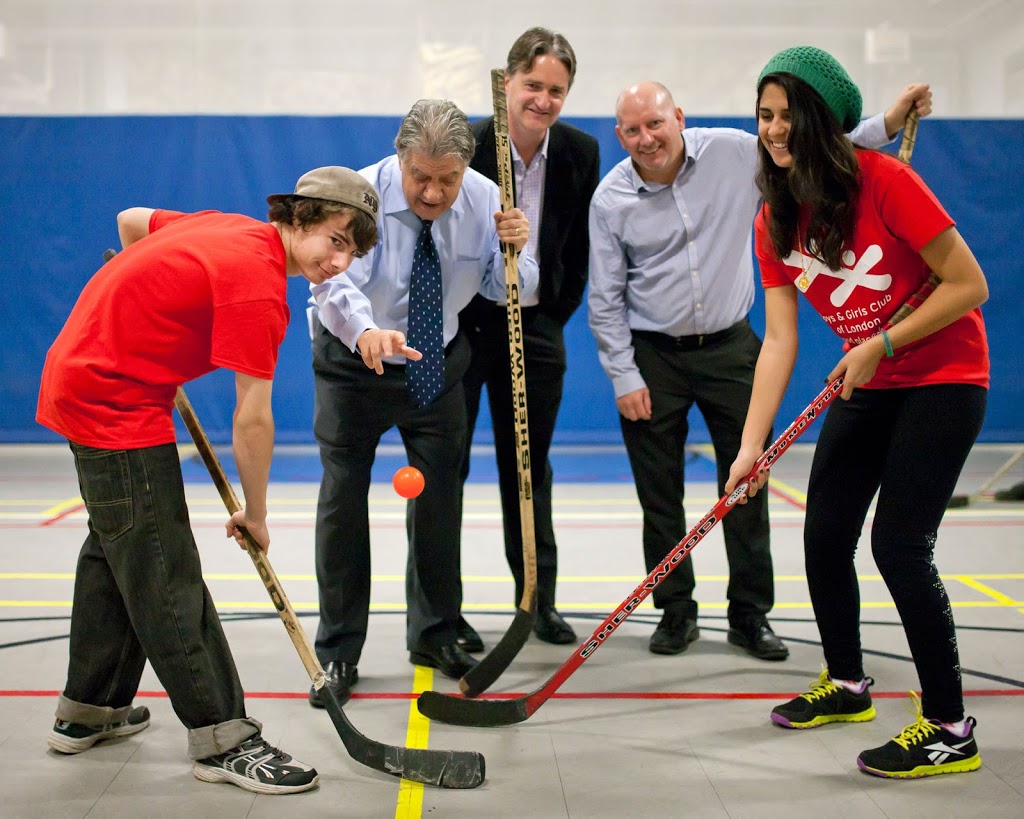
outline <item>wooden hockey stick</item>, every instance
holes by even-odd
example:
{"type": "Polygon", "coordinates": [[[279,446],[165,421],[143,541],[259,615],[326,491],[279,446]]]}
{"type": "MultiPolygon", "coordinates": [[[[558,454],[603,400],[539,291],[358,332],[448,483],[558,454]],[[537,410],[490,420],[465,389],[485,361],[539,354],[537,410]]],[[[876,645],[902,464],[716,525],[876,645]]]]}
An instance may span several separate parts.
{"type": "MultiPolygon", "coordinates": [[[[249,534],[243,529],[246,549],[282,621],[350,756],[358,762],[381,772],[416,782],[452,789],[475,788],[483,782],[485,774],[485,759],[478,752],[419,749],[386,745],[363,736],[348,719],[330,686],[326,684],[326,676],[304,631],[267,557],[249,534]]],[[[231,515],[242,508],[183,389],[179,387],[175,397],[175,404],[228,511],[231,515]]]]}
{"type": "MultiPolygon", "coordinates": [[[[525,365],[517,256],[515,247],[507,243],[502,243],[505,276],[509,348],[518,480],[524,574],[523,594],[512,623],[497,645],[459,681],[460,690],[467,697],[477,696],[491,686],[508,667],[527,641],[536,618],[537,563],[527,405],[525,365]]],[[[513,191],[511,150],[509,141],[507,105],[503,69],[493,69],[491,78],[500,198],[503,212],[515,207],[513,191]]]]}
{"type": "MultiPolygon", "coordinates": [[[[247,551],[308,673],[324,704],[347,751],[355,761],[381,772],[416,782],[451,789],[475,788],[485,780],[485,758],[478,752],[418,749],[386,745],[362,735],[348,719],[330,686],[326,684],[326,676],[304,631],[268,559],[247,531],[242,528],[247,551]]],[[[175,397],[175,404],[212,479],[229,513],[233,514],[242,508],[183,389],[178,387],[175,397]]],[[[102,254],[105,262],[116,256],[116,251],[109,249],[102,254]]]]}

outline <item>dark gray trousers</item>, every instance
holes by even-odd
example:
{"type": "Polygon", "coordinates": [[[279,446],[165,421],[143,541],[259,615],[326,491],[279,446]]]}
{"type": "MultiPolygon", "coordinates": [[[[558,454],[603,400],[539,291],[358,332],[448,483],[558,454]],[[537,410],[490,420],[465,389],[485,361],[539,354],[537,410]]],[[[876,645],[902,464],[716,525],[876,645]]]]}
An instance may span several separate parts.
{"type": "MultiPolygon", "coordinates": [[[[724,494],[724,485],[739,449],[752,387],[754,368],[760,349],[760,341],[745,319],[699,347],[634,333],[635,360],[651,394],[652,420],[632,422],[619,417],[644,518],[643,543],[647,571],[651,572],[687,532],[683,505],[685,448],[688,431],[687,415],[695,403],[705,420],[715,452],[718,494],[724,494]]],[[[746,504],[737,506],[722,522],[730,575],[727,590],[729,622],[734,625],[769,612],[774,604],[774,584],[766,491],[761,491],[746,504]]],[[[695,583],[692,559],[688,555],[652,594],[656,608],[683,607],[689,617],[696,618],[698,607],[693,598],[695,583]]]]}
{"type": "Polygon", "coordinates": [[[366,637],[370,602],[371,554],[368,508],[368,494],[376,448],[384,432],[397,425],[411,464],[422,472],[426,481],[422,495],[407,502],[407,529],[409,544],[406,576],[407,646],[410,651],[454,642],[462,600],[460,545],[462,503],[460,473],[466,433],[466,414],[461,380],[469,361],[468,345],[460,333],[448,346],[445,356],[445,387],[439,398],[424,408],[415,407],[406,391],[404,367],[385,365],[384,375],[377,374],[321,325],[312,341],[315,385],[314,432],[319,443],[323,473],[318,502],[316,525],[316,564],[321,614],[315,644],[320,662],[358,663],[366,637]]]}
{"type": "MultiPolygon", "coordinates": [[[[524,590],[523,542],[519,500],[518,459],[516,446],[506,308],[479,298],[460,316],[472,350],[471,363],[464,380],[468,417],[468,429],[463,481],[468,477],[470,465],[470,444],[479,411],[482,389],[486,385],[494,438],[503,516],[506,557],[515,581],[514,603],[519,606],[524,590]]],[[[562,325],[536,307],[522,309],[529,440],[537,568],[537,591],[539,606],[554,606],[557,570],[557,550],[552,518],[552,472],[549,454],[562,397],[566,360],[562,325]]]]}

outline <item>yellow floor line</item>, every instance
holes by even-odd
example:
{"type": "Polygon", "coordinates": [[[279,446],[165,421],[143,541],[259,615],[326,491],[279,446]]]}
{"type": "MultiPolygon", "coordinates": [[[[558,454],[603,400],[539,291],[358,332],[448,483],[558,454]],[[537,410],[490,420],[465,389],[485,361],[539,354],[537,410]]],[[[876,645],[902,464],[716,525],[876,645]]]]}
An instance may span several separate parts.
{"type": "Polygon", "coordinates": [[[769,480],[770,485],[781,493],[803,505],[806,506],[807,498],[806,494],[772,475],[769,480]]]}
{"type": "MultiPolygon", "coordinates": [[[[978,608],[1013,608],[1024,607],[1024,602],[1000,595],[1000,599],[973,601],[951,601],[952,607],[957,609],[978,608]]],[[[0,607],[15,608],[72,608],[72,600],[0,600],[0,607]]],[[[563,602],[559,607],[566,612],[588,612],[607,613],[618,607],[622,601],[608,602],[563,602]]],[[[271,601],[221,601],[215,604],[218,610],[227,612],[275,610],[271,601]]],[[[464,603],[462,609],[467,612],[483,611],[490,612],[513,612],[516,607],[510,603],[464,603]]],[[[371,603],[370,611],[399,613],[406,611],[405,603],[371,603]]],[[[776,602],[773,610],[811,609],[811,602],[776,602]]],[[[861,608],[895,608],[893,601],[861,601],[861,608]]],[[[317,602],[291,602],[295,610],[316,611],[320,608],[317,602]]],[[[702,610],[726,610],[729,602],[703,602],[699,603],[702,610]]],[[[653,610],[652,601],[648,600],[638,605],[638,609],[653,610]]]]}
{"type": "MultiPolygon", "coordinates": [[[[395,815],[396,819],[419,819],[422,814],[424,784],[402,779],[400,784],[395,815]]],[[[428,747],[430,722],[417,708],[417,701],[414,697],[409,704],[409,718],[405,743],[406,747],[424,749],[428,747]]],[[[417,665],[415,669],[413,683],[413,693],[417,695],[432,688],[433,676],[433,669],[417,665]]]]}
{"type": "Polygon", "coordinates": [[[1017,601],[1010,597],[1001,593],[982,583],[978,582],[976,578],[967,576],[957,575],[954,579],[990,598],[1001,606],[1015,607],[1024,605],[1021,601],[1017,601]]]}
{"type": "Polygon", "coordinates": [[[62,513],[71,508],[82,505],[83,501],[81,497],[76,496],[71,498],[66,499],[38,513],[39,517],[48,518],[54,517],[62,513]]]}

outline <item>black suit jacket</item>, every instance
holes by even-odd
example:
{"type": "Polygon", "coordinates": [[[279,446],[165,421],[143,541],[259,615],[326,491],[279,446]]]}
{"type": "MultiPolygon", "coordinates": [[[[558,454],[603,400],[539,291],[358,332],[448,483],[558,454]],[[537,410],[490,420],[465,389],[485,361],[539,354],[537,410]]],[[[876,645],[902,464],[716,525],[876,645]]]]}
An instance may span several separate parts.
{"type": "MultiPolygon", "coordinates": [[[[538,252],[540,276],[539,303],[541,310],[564,325],[581,303],[587,279],[589,246],[588,215],[590,200],[599,181],[599,151],[596,139],[575,127],[557,121],[550,129],[538,252]]],[[[472,124],[477,144],[471,167],[497,183],[498,175],[493,116],[472,124]]]]}

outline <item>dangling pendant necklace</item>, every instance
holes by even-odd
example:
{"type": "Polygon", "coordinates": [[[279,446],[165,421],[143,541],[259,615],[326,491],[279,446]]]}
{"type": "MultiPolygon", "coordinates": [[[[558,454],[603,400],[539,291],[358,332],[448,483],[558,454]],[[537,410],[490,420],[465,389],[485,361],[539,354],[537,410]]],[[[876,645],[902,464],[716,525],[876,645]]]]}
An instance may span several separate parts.
{"type": "Polygon", "coordinates": [[[801,238],[798,229],[798,248],[802,273],[797,282],[797,287],[801,292],[805,292],[810,285],[809,273],[810,263],[807,261],[810,253],[804,242],[801,238]]]}

